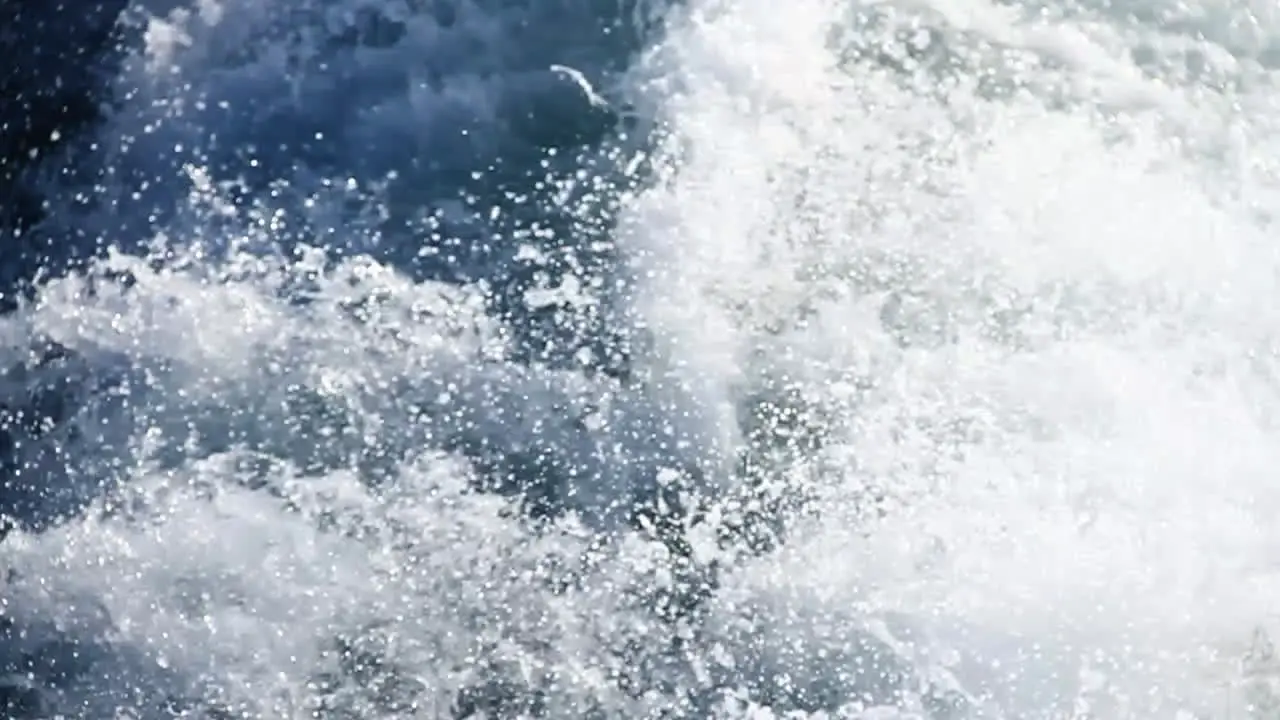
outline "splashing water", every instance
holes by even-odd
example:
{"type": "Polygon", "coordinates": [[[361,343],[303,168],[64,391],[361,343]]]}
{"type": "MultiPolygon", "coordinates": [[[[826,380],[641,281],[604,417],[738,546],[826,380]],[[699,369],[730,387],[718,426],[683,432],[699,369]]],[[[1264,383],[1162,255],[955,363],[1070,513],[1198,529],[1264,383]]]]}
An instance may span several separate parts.
{"type": "Polygon", "coordinates": [[[0,320],[2,502],[14,525],[0,544],[0,706],[8,717],[267,718],[1280,718],[1280,682],[1270,642],[1280,595],[1278,326],[1280,250],[1273,242],[1280,12],[1260,2],[881,2],[694,0],[682,3],[463,0],[204,0],[133,7],[138,41],[115,80],[110,117],[46,166],[49,215],[40,232],[105,249],[88,268],[43,281],[36,300],[0,320]]]}

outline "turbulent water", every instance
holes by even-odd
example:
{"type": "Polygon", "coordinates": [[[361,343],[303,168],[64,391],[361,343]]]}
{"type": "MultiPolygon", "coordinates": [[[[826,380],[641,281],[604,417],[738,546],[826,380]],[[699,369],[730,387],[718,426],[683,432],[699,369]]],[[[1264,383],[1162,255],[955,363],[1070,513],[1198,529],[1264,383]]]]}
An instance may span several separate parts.
{"type": "Polygon", "coordinates": [[[1280,621],[1280,251],[1272,215],[1280,206],[1280,10],[1262,0],[786,0],[198,0],[147,0],[121,17],[128,49],[112,79],[106,118],[40,164],[44,238],[101,251],[94,263],[41,279],[34,299],[0,320],[2,499],[10,530],[0,543],[0,713],[9,718],[928,718],[1217,719],[1280,718],[1280,666],[1268,638],[1280,621]]]}

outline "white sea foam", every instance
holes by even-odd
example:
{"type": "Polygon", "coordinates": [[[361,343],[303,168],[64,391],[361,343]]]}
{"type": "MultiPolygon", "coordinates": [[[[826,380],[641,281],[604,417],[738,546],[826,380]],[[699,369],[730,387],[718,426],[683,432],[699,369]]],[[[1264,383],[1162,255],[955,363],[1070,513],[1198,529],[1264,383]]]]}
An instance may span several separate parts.
{"type": "Polygon", "coordinates": [[[99,234],[123,248],[86,273],[45,283],[38,304],[0,321],[7,356],[17,363],[35,338],[56,340],[73,359],[4,376],[10,405],[57,379],[76,389],[72,420],[18,434],[9,490],[38,523],[0,543],[6,699],[34,696],[64,715],[259,717],[745,717],[1260,718],[1274,715],[1269,644],[1280,594],[1276,352],[1274,69],[1280,16],[1263,3],[1049,3],[696,0],[674,6],[573,2],[210,2],[150,21],[145,47],[120,74],[121,104],[79,165],[99,171],[90,203],[68,202],[57,223],[99,234]],[[782,538],[744,548],[763,524],[782,538]]]}

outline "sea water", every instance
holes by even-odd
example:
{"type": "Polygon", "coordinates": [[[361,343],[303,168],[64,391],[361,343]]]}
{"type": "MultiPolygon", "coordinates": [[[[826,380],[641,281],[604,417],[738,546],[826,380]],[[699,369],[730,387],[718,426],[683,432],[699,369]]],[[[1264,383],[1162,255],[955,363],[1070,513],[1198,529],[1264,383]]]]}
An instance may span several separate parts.
{"type": "Polygon", "coordinates": [[[0,667],[6,714],[20,718],[1213,718],[1280,718],[1271,636],[1280,621],[1280,247],[1276,241],[1280,10],[1255,0],[879,0],[529,0],[147,0],[124,16],[134,42],[113,79],[107,119],[42,165],[48,216],[40,231],[102,250],[89,266],[43,278],[33,301],[0,320],[6,499],[12,529],[0,545],[0,667]]]}

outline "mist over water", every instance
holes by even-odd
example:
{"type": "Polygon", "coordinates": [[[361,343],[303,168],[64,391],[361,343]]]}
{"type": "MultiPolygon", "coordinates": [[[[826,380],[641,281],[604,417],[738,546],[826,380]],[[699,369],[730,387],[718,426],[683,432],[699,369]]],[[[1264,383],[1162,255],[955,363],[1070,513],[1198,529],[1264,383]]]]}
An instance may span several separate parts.
{"type": "Polygon", "coordinates": [[[461,0],[147,0],[121,16],[126,47],[103,120],[44,156],[31,181],[48,204],[34,236],[94,261],[40,277],[34,299],[0,320],[0,507],[13,528],[0,541],[0,715],[17,718],[1205,718],[1277,718],[1280,676],[1270,638],[1280,620],[1280,482],[1280,250],[1275,237],[1280,12],[1264,2],[956,2],[461,0]]]}

